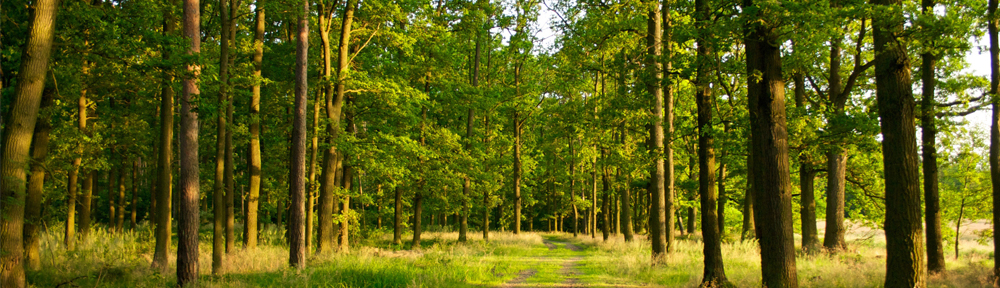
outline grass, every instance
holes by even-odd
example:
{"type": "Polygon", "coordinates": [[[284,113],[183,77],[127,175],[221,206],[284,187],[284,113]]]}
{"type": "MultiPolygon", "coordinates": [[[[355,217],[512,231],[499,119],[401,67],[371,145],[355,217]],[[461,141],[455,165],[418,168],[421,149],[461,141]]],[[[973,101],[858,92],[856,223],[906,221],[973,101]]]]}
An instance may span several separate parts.
{"type": "MultiPolygon", "coordinates": [[[[518,285],[536,287],[559,287],[570,281],[591,287],[623,286],[674,287],[697,287],[701,279],[702,268],[701,243],[697,237],[679,237],[673,252],[660,265],[651,265],[649,243],[640,237],[634,242],[625,242],[620,235],[605,241],[584,236],[575,238],[564,233],[491,233],[489,242],[483,241],[480,233],[470,233],[470,242],[458,245],[456,232],[424,232],[423,248],[413,249],[391,245],[391,233],[379,233],[354,245],[351,253],[309,257],[308,268],[301,270],[287,268],[288,251],[277,226],[266,226],[262,232],[262,245],[253,250],[238,249],[226,257],[223,275],[211,275],[211,230],[207,225],[201,229],[200,259],[201,287],[503,287],[523,271],[534,270],[534,274],[518,285]],[[581,247],[581,251],[566,249],[569,244],[581,247]],[[548,250],[545,241],[555,244],[556,249],[548,250]]],[[[174,273],[160,274],[149,268],[154,242],[150,226],[140,226],[135,232],[111,233],[101,227],[94,228],[87,241],[78,243],[76,251],[68,251],[63,247],[61,229],[48,229],[41,237],[42,270],[28,272],[28,283],[35,287],[158,287],[176,286],[174,273]]],[[[885,269],[884,238],[868,237],[852,240],[848,251],[837,254],[798,255],[797,264],[800,287],[878,287],[882,285],[885,269]]],[[[992,261],[990,246],[963,244],[962,257],[957,260],[949,253],[946,274],[929,276],[928,287],[987,287],[992,261]]],[[[756,243],[732,241],[723,245],[726,272],[729,280],[738,287],[760,287],[760,258],[756,243]]],[[[171,249],[170,266],[174,265],[175,246],[171,249]]]]}

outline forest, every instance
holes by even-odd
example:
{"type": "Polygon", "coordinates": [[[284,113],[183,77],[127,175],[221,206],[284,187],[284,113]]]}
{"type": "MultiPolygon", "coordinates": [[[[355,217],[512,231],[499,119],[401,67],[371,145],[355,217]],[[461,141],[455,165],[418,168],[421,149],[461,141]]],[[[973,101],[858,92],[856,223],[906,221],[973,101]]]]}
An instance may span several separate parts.
{"type": "Polygon", "coordinates": [[[905,287],[1000,287],[1000,205],[1000,69],[998,0],[29,0],[0,0],[0,160],[0,287],[905,287]]]}

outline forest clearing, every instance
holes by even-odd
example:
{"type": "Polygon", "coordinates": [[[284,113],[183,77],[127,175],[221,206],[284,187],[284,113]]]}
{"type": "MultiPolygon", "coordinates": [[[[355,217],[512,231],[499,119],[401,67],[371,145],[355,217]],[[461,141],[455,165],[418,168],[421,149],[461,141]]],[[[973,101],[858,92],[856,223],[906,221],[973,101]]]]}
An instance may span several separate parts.
{"type": "Polygon", "coordinates": [[[0,288],[49,287],[842,287],[1000,287],[1000,157],[1000,0],[0,0],[0,288]]]}

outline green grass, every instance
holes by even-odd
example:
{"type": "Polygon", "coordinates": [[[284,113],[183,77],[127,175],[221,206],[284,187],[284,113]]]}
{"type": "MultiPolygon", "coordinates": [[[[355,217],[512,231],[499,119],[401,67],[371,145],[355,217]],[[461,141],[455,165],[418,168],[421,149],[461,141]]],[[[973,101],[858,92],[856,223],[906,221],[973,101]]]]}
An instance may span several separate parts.
{"type": "MultiPolygon", "coordinates": [[[[523,281],[521,287],[561,287],[573,278],[578,284],[593,287],[697,287],[701,279],[702,268],[701,245],[697,237],[678,239],[671,254],[660,264],[651,266],[649,245],[642,237],[632,242],[624,242],[620,236],[604,241],[586,236],[576,237],[560,233],[491,233],[491,242],[482,241],[480,233],[470,233],[470,242],[459,245],[456,232],[426,232],[422,248],[409,250],[408,243],[402,247],[391,245],[391,234],[381,233],[355,244],[351,253],[309,257],[307,268],[300,270],[287,268],[288,250],[283,245],[282,232],[275,226],[264,227],[261,246],[254,250],[239,249],[225,258],[223,276],[211,276],[211,230],[202,226],[199,263],[202,287],[501,287],[518,276],[521,271],[534,270],[534,274],[523,281]],[[581,251],[567,250],[565,242],[581,247],[581,251]],[[567,266],[572,266],[580,275],[567,275],[567,266]],[[555,243],[558,248],[550,251],[543,241],[555,243]]],[[[78,243],[76,251],[66,251],[62,245],[61,229],[49,229],[41,237],[42,270],[28,272],[28,283],[34,287],[140,287],[168,287],[177,284],[172,271],[175,250],[171,248],[171,272],[162,275],[149,268],[154,244],[151,228],[142,225],[137,231],[115,234],[97,226],[86,241],[78,243]]],[[[849,251],[838,254],[799,255],[797,262],[800,287],[880,287],[885,269],[884,240],[851,241],[849,251]]],[[[948,273],[929,277],[928,287],[986,287],[992,262],[990,247],[969,245],[958,260],[949,254],[948,273]]],[[[733,241],[723,245],[726,272],[729,280],[738,287],[760,287],[760,259],[756,243],[733,241]]]]}

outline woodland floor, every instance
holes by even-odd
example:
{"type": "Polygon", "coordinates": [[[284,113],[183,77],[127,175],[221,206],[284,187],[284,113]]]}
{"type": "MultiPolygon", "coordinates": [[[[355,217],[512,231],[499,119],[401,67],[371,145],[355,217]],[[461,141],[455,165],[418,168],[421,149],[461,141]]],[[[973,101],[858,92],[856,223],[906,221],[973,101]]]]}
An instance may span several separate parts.
{"type": "MultiPolygon", "coordinates": [[[[262,231],[260,247],[253,249],[237,248],[225,258],[222,274],[211,275],[211,227],[206,225],[201,228],[200,287],[534,287],[698,287],[702,271],[701,241],[697,235],[678,235],[673,252],[659,265],[651,266],[649,244],[640,234],[634,242],[625,242],[621,235],[614,235],[604,242],[601,235],[554,233],[527,233],[492,232],[489,241],[483,241],[481,232],[470,231],[468,243],[457,243],[457,232],[425,231],[421,248],[409,248],[410,235],[404,234],[404,245],[392,245],[392,232],[381,232],[358,237],[350,252],[310,257],[305,270],[287,268],[288,251],[279,228],[271,224],[262,231]]],[[[163,275],[148,268],[154,251],[150,227],[141,226],[132,232],[114,233],[98,228],[73,251],[64,250],[59,229],[50,229],[43,234],[41,246],[42,270],[28,272],[28,283],[34,287],[172,287],[176,284],[173,272],[174,258],[170,259],[171,270],[163,275]]],[[[881,287],[885,271],[885,241],[877,230],[851,225],[848,234],[848,250],[838,253],[798,254],[797,268],[800,287],[881,287]]],[[[989,271],[992,266],[992,245],[976,242],[972,228],[963,238],[960,256],[957,260],[951,249],[946,250],[948,273],[928,277],[928,287],[987,287],[989,271]]],[[[756,242],[740,242],[737,235],[729,235],[723,247],[726,276],[737,287],[760,287],[760,258],[756,242]]]]}

